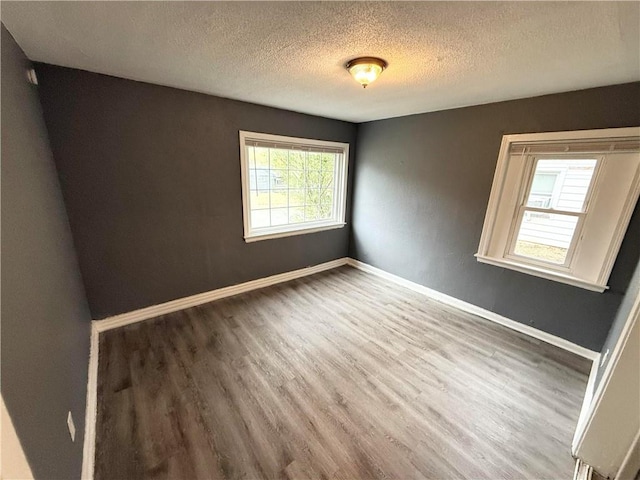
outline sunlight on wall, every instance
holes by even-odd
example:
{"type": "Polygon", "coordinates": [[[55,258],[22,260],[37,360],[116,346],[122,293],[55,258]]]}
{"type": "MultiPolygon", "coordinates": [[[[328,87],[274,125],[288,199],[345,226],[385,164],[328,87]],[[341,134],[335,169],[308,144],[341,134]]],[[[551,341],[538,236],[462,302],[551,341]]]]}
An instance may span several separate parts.
{"type": "Polygon", "coordinates": [[[1,415],[1,419],[0,428],[1,432],[0,449],[0,480],[6,480],[21,479],[29,480],[33,479],[33,475],[27,461],[21,445],[6,407],[3,399],[0,395],[1,415]]]}

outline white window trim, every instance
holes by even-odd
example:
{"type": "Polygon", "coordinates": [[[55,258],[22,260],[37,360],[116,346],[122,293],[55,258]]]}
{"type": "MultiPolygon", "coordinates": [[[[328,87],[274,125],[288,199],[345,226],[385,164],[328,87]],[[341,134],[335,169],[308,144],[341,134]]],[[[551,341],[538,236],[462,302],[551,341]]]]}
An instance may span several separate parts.
{"type": "Polygon", "coordinates": [[[348,176],[349,152],[349,144],[345,143],[286,136],[246,131],[239,131],[243,213],[244,238],[247,243],[258,241],[312,233],[341,228],[346,225],[346,207],[348,176]],[[253,140],[304,146],[325,147],[342,150],[342,158],[336,167],[335,178],[337,185],[335,191],[334,205],[335,211],[333,219],[314,222],[251,229],[250,222],[250,211],[248,167],[248,160],[246,156],[246,142],[253,140]]]}
{"type": "MultiPolygon", "coordinates": [[[[640,137],[640,127],[622,128],[526,134],[516,134],[503,136],[478,250],[475,256],[479,262],[502,267],[543,278],[603,293],[608,288],[607,283],[625,233],[640,193],[640,169],[637,170],[620,215],[599,274],[595,280],[578,277],[557,267],[551,268],[511,256],[507,252],[501,257],[489,255],[490,243],[496,227],[498,208],[504,189],[512,144],[520,143],[533,144],[537,143],[566,142],[584,140],[605,139],[614,141],[632,137],[640,137]]],[[[517,207],[511,220],[511,226],[517,221],[517,207]]]]}

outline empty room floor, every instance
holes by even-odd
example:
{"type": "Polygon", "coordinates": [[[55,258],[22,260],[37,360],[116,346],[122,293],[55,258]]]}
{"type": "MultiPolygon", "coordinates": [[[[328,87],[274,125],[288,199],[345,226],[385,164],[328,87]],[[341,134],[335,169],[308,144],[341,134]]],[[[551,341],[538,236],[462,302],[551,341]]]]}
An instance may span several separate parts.
{"type": "Polygon", "coordinates": [[[229,478],[325,478],[329,479],[378,478],[485,478],[552,479],[571,478],[574,465],[570,449],[591,362],[477,317],[433,301],[417,293],[347,266],[101,333],[100,341],[95,479],[169,478],[202,479],[229,478]]]}

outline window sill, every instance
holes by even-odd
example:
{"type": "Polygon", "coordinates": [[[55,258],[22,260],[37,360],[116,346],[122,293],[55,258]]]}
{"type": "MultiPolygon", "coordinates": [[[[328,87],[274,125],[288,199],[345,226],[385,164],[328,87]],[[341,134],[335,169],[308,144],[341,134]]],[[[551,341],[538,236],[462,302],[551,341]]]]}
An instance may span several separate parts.
{"type": "Polygon", "coordinates": [[[262,231],[249,234],[244,237],[246,243],[256,242],[257,241],[266,240],[312,233],[341,228],[345,226],[346,222],[332,222],[330,223],[316,223],[305,227],[295,226],[292,228],[275,230],[273,229],[266,229],[262,231]]]}
{"type": "Polygon", "coordinates": [[[483,256],[479,254],[474,254],[479,262],[509,269],[554,281],[578,287],[592,291],[602,293],[610,287],[596,283],[569,275],[535,266],[507,259],[500,259],[492,257],[483,256]]]}

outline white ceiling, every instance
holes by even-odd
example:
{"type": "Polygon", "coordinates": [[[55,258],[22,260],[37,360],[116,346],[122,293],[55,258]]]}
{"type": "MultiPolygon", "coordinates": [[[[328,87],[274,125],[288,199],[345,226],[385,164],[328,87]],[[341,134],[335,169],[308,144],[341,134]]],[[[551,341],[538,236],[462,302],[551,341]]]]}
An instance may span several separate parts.
{"type": "Polygon", "coordinates": [[[640,2],[45,2],[1,2],[1,19],[30,59],[339,119],[358,122],[537,95],[640,80],[640,2]],[[353,81],[343,66],[351,58],[364,55],[382,56],[390,65],[378,80],[365,90],[353,81]]]}

